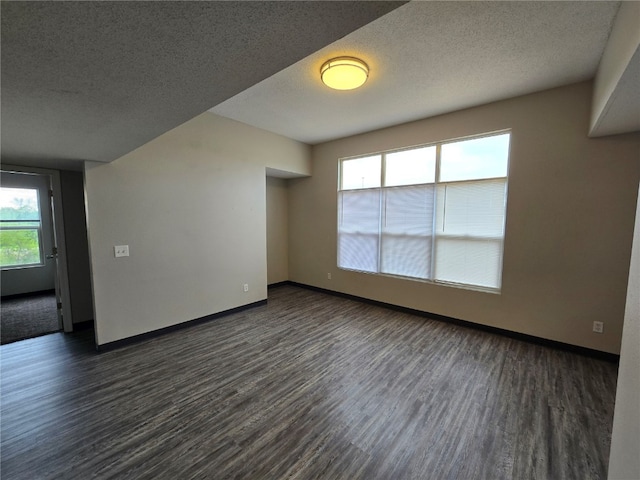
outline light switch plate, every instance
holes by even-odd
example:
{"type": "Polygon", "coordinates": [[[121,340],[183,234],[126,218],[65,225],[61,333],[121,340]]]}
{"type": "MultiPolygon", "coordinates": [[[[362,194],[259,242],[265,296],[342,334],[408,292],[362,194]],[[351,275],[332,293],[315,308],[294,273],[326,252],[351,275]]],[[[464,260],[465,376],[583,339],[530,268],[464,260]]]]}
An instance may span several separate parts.
{"type": "Polygon", "coordinates": [[[125,257],[129,256],[129,246],[127,245],[117,245],[119,246],[114,246],[114,253],[115,257],[125,257]]]}

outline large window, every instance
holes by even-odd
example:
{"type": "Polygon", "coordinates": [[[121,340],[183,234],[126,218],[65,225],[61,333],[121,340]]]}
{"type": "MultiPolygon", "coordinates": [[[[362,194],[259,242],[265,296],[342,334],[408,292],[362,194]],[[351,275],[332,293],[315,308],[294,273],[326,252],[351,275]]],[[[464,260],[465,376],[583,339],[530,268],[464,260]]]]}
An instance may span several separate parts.
{"type": "Polygon", "coordinates": [[[476,287],[499,291],[501,284],[502,259],[506,205],[507,174],[510,133],[499,134],[341,160],[338,199],[338,267],[343,269],[400,276],[456,285],[476,287]]]}
{"type": "Polygon", "coordinates": [[[43,259],[41,244],[42,237],[38,190],[29,188],[8,188],[0,187],[0,268],[14,268],[27,266],[42,265],[43,259]]]}

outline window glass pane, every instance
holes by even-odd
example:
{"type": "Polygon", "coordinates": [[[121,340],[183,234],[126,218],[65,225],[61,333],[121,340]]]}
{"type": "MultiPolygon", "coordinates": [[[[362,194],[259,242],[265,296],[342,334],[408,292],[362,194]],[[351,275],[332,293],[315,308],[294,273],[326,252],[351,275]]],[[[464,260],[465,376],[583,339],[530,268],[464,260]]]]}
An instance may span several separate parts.
{"type": "Polygon", "coordinates": [[[40,221],[40,217],[38,197],[38,191],[35,189],[9,188],[0,187],[0,221],[9,220],[23,220],[40,221]]]}
{"type": "Polygon", "coordinates": [[[338,267],[349,270],[354,270],[375,273],[378,271],[378,243],[379,241],[378,234],[354,234],[340,233],[338,247],[338,267]]]}
{"type": "Polygon", "coordinates": [[[425,185],[384,189],[384,215],[382,228],[381,271],[385,273],[426,279],[430,277],[431,263],[431,249],[433,228],[434,190],[434,185],[425,185]]]}
{"type": "Polygon", "coordinates": [[[372,191],[350,191],[340,192],[339,201],[339,230],[342,232],[365,233],[379,233],[380,215],[380,190],[374,190],[372,191]]]}
{"type": "Polygon", "coordinates": [[[448,184],[439,184],[437,190],[437,201],[436,230],[438,234],[451,235],[471,235],[481,237],[502,237],[504,233],[506,193],[506,178],[496,180],[485,180],[448,184]]]}
{"type": "Polygon", "coordinates": [[[41,253],[38,229],[0,229],[0,267],[6,267],[41,264],[41,253]]]}
{"type": "Polygon", "coordinates": [[[37,189],[25,188],[10,188],[0,187],[0,267],[11,267],[29,265],[37,265],[42,263],[39,231],[40,223],[39,198],[37,189]]]}
{"type": "Polygon", "coordinates": [[[380,190],[368,191],[347,191],[339,193],[338,206],[338,266],[342,268],[370,272],[378,272],[379,235],[380,225],[380,190]]]}
{"type": "Polygon", "coordinates": [[[507,177],[507,170],[510,133],[444,144],[441,148],[440,181],[454,181],[501,177],[507,177]]]}
{"type": "Polygon", "coordinates": [[[342,187],[344,190],[380,187],[381,175],[381,155],[366,157],[342,161],[342,173],[341,171],[342,187]]]}
{"type": "Polygon", "coordinates": [[[501,279],[502,240],[467,239],[436,237],[435,279],[441,281],[492,288],[500,288],[501,279]]]}
{"type": "Polygon", "coordinates": [[[431,146],[387,154],[385,166],[385,186],[396,186],[426,183],[433,183],[435,180],[436,146],[431,146]]]}

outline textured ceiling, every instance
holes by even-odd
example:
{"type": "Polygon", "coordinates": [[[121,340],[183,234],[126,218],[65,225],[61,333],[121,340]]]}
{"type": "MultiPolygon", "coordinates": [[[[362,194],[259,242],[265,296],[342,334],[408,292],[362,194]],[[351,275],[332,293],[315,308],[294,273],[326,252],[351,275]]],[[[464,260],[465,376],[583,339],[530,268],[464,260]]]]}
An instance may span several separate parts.
{"type": "Polygon", "coordinates": [[[559,86],[594,78],[620,2],[417,2],[406,4],[213,108],[212,112],[311,144],[559,86]],[[319,68],[325,60],[337,55],[352,55],[366,60],[371,70],[369,81],[359,90],[343,92],[328,89],[319,80],[319,68]]]}
{"type": "Polygon", "coordinates": [[[77,168],[82,160],[111,161],[242,91],[402,4],[397,2],[23,2],[2,1],[1,102],[2,162],[60,168],[77,168]]]}

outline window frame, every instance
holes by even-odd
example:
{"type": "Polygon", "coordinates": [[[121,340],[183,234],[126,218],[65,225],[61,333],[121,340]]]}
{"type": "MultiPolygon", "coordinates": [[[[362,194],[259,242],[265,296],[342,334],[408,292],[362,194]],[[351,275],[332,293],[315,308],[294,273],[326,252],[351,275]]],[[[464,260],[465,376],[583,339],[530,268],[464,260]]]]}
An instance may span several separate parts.
{"type": "Polygon", "coordinates": [[[338,158],[338,169],[337,196],[338,206],[336,230],[336,260],[338,269],[346,271],[404,279],[444,286],[489,293],[500,294],[502,290],[502,281],[507,218],[509,174],[511,155],[512,129],[508,128],[480,134],[453,138],[435,142],[421,144],[358,155],[338,158]],[[382,272],[382,251],[383,235],[382,224],[384,215],[383,204],[386,189],[423,186],[421,185],[433,185],[434,193],[430,259],[429,272],[429,278],[422,278],[382,272]],[[444,185],[497,180],[504,180],[504,211],[501,236],[459,235],[455,234],[437,233],[437,193],[439,186],[444,185]],[[378,257],[377,272],[347,268],[339,266],[340,254],[341,217],[340,210],[340,196],[342,192],[359,191],[376,190],[380,191],[380,224],[378,232],[378,257]],[[441,280],[435,278],[438,238],[445,239],[462,239],[466,241],[494,241],[500,243],[501,251],[498,266],[499,282],[497,287],[479,285],[441,280]],[[442,146],[454,143],[503,135],[509,134],[509,141],[507,149],[506,170],[505,176],[471,179],[441,181],[441,160],[442,146]],[[420,149],[430,147],[435,147],[435,171],[433,183],[427,182],[389,186],[385,185],[386,163],[386,155],[395,153],[420,149]],[[343,189],[343,165],[346,161],[380,155],[380,186],[374,187],[343,189]]]}
{"type": "Polygon", "coordinates": [[[36,203],[38,207],[38,220],[6,220],[0,219],[0,231],[17,231],[21,230],[36,231],[37,236],[39,260],[38,262],[21,264],[7,265],[0,265],[0,271],[45,267],[45,258],[43,240],[41,202],[39,188],[29,187],[5,187],[8,188],[15,188],[25,190],[34,190],[36,193],[36,203]],[[12,225],[10,224],[29,223],[37,223],[37,225],[28,226],[22,225],[12,225]]]}

